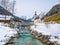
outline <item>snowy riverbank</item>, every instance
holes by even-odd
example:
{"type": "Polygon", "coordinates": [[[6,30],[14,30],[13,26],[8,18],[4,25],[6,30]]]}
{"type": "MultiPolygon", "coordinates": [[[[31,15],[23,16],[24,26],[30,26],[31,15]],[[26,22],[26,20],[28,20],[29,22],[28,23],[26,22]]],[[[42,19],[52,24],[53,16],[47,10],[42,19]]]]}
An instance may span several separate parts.
{"type": "Polygon", "coordinates": [[[0,23],[0,45],[4,45],[4,44],[8,43],[11,38],[12,37],[16,37],[14,36],[19,33],[17,32],[18,30],[19,29],[15,29],[8,27],[8,24],[0,23]]]}
{"type": "Polygon", "coordinates": [[[39,23],[35,26],[36,25],[31,26],[31,30],[33,31],[37,31],[38,33],[42,33],[42,35],[50,35],[51,36],[49,40],[49,41],[54,42],[58,42],[56,43],[60,44],[60,24],[55,23],[57,24],[47,24],[43,23],[39,23]]]}

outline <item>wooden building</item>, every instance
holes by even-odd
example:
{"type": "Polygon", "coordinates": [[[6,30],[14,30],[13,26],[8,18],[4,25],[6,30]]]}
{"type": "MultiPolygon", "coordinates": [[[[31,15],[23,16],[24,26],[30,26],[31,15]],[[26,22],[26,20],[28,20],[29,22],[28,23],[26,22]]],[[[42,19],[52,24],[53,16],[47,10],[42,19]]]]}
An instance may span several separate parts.
{"type": "Polygon", "coordinates": [[[0,22],[10,22],[10,18],[14,16],[14,15],[5,9],[1,6],[0,7],[0,22]]]}

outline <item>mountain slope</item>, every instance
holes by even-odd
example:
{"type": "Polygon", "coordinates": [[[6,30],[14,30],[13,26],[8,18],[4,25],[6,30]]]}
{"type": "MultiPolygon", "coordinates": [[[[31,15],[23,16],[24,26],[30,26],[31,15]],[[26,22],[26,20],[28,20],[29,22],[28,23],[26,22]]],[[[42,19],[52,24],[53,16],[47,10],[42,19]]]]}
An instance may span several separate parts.
{"type": "Polygon", "coordinates": [[[47,17],[44,18],[44,22],[47,22],[54,21],[58,23],[60,23],[60,12],[58,13],[57,13],[51,16],[47,17]]]}
{"type": "Polygon", "coordinates": [[[53,6],[51,10],[41,19],[45,19],[43,18],[48,17],[53,15],[59,12],[60,12],[60,4],[56,4],[58,5],[53,6]]]}

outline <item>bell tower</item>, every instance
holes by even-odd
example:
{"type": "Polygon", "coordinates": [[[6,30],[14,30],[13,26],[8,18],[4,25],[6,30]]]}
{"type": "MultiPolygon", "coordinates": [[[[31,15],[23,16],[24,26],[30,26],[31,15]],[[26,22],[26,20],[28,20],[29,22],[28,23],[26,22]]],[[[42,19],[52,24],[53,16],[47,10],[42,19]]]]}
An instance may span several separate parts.
{"type": "Polygon", "coordinates": [[[35,10],[35,15],[36,17],[37,13],[35,10]]]}
{"type": "Polygon", "coordinates": [[[37,12],[35,10],[34,19],[35,20],[37,16],[37,12]]]}

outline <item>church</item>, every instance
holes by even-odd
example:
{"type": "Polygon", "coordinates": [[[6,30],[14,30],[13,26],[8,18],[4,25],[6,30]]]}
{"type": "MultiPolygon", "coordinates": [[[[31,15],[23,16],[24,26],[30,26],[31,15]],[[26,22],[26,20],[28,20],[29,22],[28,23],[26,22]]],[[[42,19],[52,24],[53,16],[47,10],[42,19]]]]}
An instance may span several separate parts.
{"type": "Polygon", "coordinates": [[[40,17],[37,13],[36,10],[33,18],[34,18],[34,24],[41,23],[42,22],[40,17]]]}

